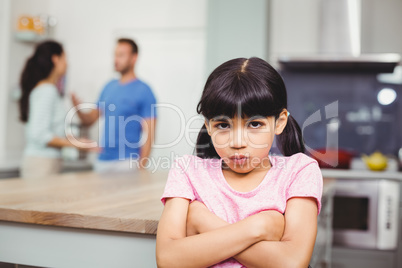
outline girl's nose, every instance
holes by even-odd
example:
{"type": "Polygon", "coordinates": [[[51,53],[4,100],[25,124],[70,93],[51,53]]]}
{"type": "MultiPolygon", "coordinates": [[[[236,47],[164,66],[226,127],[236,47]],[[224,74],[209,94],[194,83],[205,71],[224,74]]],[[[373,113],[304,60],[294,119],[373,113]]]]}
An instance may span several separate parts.
{"type": "Polygon", "coordinates": [[[232,136],[230,140],[230,146],[237,149],[246,147],[246,143],[244,130],[242,128],[238,128],[233,131],[232,132],[232,136]]]}

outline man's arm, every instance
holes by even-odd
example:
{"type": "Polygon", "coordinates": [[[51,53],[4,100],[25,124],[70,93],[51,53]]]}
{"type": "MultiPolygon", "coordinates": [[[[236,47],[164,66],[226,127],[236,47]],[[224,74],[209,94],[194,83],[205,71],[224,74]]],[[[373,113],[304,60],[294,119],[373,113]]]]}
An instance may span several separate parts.
{"type": "Polygon", "coordinates": [[[143,167],[147,165],[149,155],[150,155],[152,144],[154,143],[155,133],[156,119],[154,118],[146,118],[148,119],[144,119],[142,126],[144,135],[146,135],[146,140],[143,146],[141,147],[140,152],[140,157],[139,161],[140,165],[140,168],[145,168],[143,167]]]}
{"type": "MultiPolygon", "coordinates": [[[[94,123],[99,119],[100,115],[99,109],[93,109],[89,112],[82,112],[81,110],[77,110],[77,114],[79,117],[82,124],[82,125],[86,126],[90,126],[94,123]]],[[[73,92],[71,95],[72,102],[74,107],[75,107],[81,104],[81,102],[76,96],[73,92]]]]}
{"type": "Polygon", "coordinates": [[[86,126],[90,126],[94,123],[99,119],[100,113],[98,109],[93,109],[89,112],[86,112],[86,113],[79,111],[77,113],[81,121],[82,125],[86,126]]]}

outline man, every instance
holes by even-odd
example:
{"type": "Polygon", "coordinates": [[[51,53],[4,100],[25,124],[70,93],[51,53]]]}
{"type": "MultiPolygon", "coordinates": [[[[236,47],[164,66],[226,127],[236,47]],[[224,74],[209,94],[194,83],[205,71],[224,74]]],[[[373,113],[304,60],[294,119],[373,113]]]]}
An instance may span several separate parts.
{"type": "MultiPolygon", "coordinates": [[[[115,70],[121,74],[120,80],[111,80],[104,88],[97,104],[97,108],[85,113],[86,112],[77,111],[83,125],[90,126],[102,116],[104,119],[104,127],[100,143],[101,151],[98,160],[95,164],[95,170],[99,172],[127,171],[131,168],[135,168],[138,164],[139,168],[143,168],[147,163],[153,141],[156,121],[156,113],[155,108],[156,100],[149,86],[136,77],[134,69],[137,60],[138,52],[138,48],[135,42],[130,39],[123,38],[118,40],[114,58],[115,70]]],[[[76,106],[81,103],[73,93],[72,96],[73,105],[76,106]]]]}

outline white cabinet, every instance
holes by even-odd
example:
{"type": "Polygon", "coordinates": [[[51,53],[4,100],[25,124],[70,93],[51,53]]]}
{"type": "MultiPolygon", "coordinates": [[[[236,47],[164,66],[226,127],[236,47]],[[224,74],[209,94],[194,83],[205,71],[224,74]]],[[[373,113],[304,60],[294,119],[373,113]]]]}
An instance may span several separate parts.
{"type": "Polygon", "coordinates": [[[397,263],[397,256],[396,251],[382,251],[376,250],[356,249],[337,247],[333,247],[332,252],[332,268],[357,268],[361,267],[368,268],[394,268],[401,267],[396,265],[397,263]]]}

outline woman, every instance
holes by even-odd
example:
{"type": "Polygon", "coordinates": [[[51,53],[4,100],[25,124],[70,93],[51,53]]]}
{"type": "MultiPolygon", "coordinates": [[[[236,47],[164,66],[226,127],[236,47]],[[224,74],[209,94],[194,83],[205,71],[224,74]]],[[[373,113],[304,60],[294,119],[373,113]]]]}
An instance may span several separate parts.
{"type": "Polygon", "coordinates": [[[61,44],[54,41],[45,41],[37,46],[33,55],[28,59],[22,73],[20,83],[22,91],[22,95],[19,102],[20,108],[20,118],[22,122],[26,123],[26,144],[21,171],[22,178],[34,178],[47,176],[51,174],[59,173],[61,169],[61,147],[75,147],[69,140],[65,138],[64,123],[66,113],[63,108],[63,92],[57,89],[56,85],[65,74],[67,66],[66,57],[61,44]]]}

